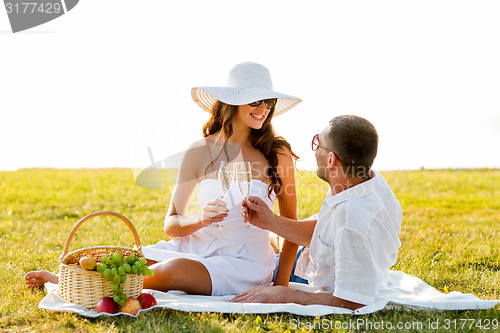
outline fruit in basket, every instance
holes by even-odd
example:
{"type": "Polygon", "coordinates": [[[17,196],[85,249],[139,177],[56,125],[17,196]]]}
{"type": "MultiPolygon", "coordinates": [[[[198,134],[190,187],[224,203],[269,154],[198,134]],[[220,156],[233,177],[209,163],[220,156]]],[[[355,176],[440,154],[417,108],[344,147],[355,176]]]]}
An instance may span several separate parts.
{"type": "Polygon", "coordinates": [[[122,279],[121,279],[120,275],[114,275],[113,279],[112,281],[116,284],[120,284],[122,279]]]}
{"type": "Polygon", "coordinates": [[[131,271],[131,266],[126,262],[124,263],[123,263],[122,267],[123,267],[126,273],[130,273],[131,271]]]}
{"type": "Polygon", "coordinates": [[[140,302],[137,298],[128,298],[125,303],[125,305],[120,307],[120,312],[128,313],[133,315],[135,316],[138,312],[138,311],[142,309],[140,302]]]}
{"type": "Polygon", "coordinates": [[[111,281],[112,280],[111,275],[111,270],[108,268],[107,268],[102,272],[100,272],[103,277],[111,281]]]}
{"type": "Polygon", "coordinates": [[[97,305],[97,312],[100,313],[102,312],[109,313],[113,314],[117,312],[118,308],[116,303],[114,302],[112,298],[108,297],[105,297],[99,301],[97,305]]]}
{"type": "Polygon", "coordinates": [[[109,253],[108,255],[104,255],[100,258],[100,262],[97,266],[97,270],[101,275],[104,278],[112,282],[111,289],[113,295],[112,297],[119,306],[126,306],[126,300],[127,298],[122,289],[121,285],[126,282],[128,274],[136,274],[146,276],[152,276],[155,272],[147,267],[147,260],[144,258],[139,258],[135,255],[131,255],[124,258],[122,254],[118,253],[109,253]]]}
{"type": "Polygon", "coordinates": [[[126,259],[127,263],[134,263],[138,258],[136,256],[132,255],[130,257],[129,255],[126,259]]]}
{"type": "Polygon", "coordinates": [[[121,299],[118,304],[119,304],[120,308],[122,306],[125,306],[126,302],[126,299],[121,299]]]}
{"type": "Polygon", "coordinates": [[[96,268],[96,261],[93,257],[87,256],[80,258],[79,263],[82,268],[89,271],[97,269],[96,268]]]}
{"type": "Polygon", "coordinates": [[[117,265],[118,265],[122,263],[124,259],[122,255],[119,253],[113,253],[111,257],[113,261],[114,264],[117,265]]]}
{"type": "Polygon", "coordinates": [[[104,264],[100,263],[98,263],[96,267],[96,269],[99,273],[103,273],[103,271],[108,267],[104,264]]]}
{"type": "Polygon", "coordinates": [[[152,294],[146,293],[141,293],[138,297],[138,299],[140,302],[142,308],[145,309],[149,308],[158,304],[155,298],[152,294]]]}

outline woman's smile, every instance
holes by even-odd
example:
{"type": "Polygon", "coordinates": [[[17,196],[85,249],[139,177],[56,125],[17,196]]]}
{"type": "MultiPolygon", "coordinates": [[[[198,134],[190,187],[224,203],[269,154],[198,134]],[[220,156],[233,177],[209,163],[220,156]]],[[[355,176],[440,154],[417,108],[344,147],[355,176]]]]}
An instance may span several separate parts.
{"type": "Polygon", "coordinates": [[[265,120],[265,112],[264,114],[260,113],[261,114],[257,113],[250,113],[251,116],[255,119],[261,121],[265,120]]]}
{"type": "Polygon", "coordinates": [[[269,110],[266,108],[263,102],[259,107],[253,107],[249,105],[242,105],[238,106],[238,110],[237,119],[244,124],[249,127],[255,129],[260,129],[267,118],[269,114],[269,110]]]}

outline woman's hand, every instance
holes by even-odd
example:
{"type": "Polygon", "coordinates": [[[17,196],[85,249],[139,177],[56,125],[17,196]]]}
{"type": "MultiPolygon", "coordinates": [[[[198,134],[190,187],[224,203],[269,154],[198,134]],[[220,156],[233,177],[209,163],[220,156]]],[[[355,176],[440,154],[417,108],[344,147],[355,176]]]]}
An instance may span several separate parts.
{"type": "Polygon", "coordinates": [[[219,222],[223,221],[225,217],[227,217],[229,209],[227,209],[226,203],[220,199],[216,199],[207,202],[204,206],[201,217],[201,222],[205,227],[213,223],[219,222]]]}

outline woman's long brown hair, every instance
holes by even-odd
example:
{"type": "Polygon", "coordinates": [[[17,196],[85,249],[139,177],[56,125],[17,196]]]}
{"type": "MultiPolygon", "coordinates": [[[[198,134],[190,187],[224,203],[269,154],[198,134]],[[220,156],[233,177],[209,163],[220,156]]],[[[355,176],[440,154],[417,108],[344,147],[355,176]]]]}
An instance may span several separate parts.
{"type": "MultiPolygon", "coordinates": [[[[274,105],[260,129],[251,129],[250,138],[251,145],[262,153],[269,162],[269,167],[267,170],[267,175],[271,182],[269,186],[268,194],[271,195],[273,190],[279,197],[282,189],[282,182],[277,172],[278,162],[278,154],[283,154],[288,149],[291,153],[293,158],[297,161],[298,157],[292,150],[289,143],[281,137],[277,137],[271,124],[271,120],[274,114],[275,107],[274,105]]],[[[217,101],[212,109],[212,115],[209,120],[205,123],[202,130],[205,137],[221,131],[226,143],[233,133],[232,121],[237,112],[237,106],[233,105],[229,105],[219,101],[217,101]]],[[[223,147],[222,146],[215,160],[222,154],[223,147]]],[[[215,161],[212,161],[207,168],[214,165],[215,161]]]]}

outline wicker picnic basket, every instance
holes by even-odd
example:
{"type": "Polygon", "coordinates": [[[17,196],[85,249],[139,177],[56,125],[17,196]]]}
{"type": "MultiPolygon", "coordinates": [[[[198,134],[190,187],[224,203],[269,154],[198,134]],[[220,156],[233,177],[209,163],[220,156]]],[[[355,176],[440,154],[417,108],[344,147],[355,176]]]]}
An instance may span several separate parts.
{"type": "MultiPolygon", "coordinates": [[[[111,282],[101,276],[100,272],[94,271],[89,271],[76,266],[82,256],[92,256],[98,263],[102,255],[108,255],[111,253],[120,253],[125,257],[131,255],[135,255],[140,258],[144,257],[141,251],[141,243],[135,228],[129,220],[119,213],[108,211],[100,211],[88,215],[83,218],[74,226],[69,235],[63,252],[59,261],[59,270],[58,295],[68,302],[78,304],[92,310],[95,310],[99,301],[104,297],[113,295],[111,288],[111,282]],[[116,217],[125,223],[129,228],[134,236],[136,247],[132,248],[113,246],[97,246],[84,248],[68,253],[71,242],[76,232],[80,226],[92,218],[103,215],[116,217]]],[[[122,284],[123,292],[129,297],[137,297],[141,294],[143,287],[143,276],[135,274],[127,274],[127,280],[122,284]]]]}

